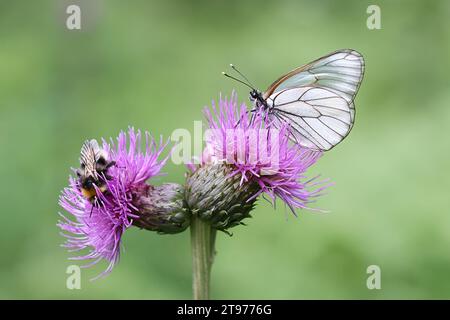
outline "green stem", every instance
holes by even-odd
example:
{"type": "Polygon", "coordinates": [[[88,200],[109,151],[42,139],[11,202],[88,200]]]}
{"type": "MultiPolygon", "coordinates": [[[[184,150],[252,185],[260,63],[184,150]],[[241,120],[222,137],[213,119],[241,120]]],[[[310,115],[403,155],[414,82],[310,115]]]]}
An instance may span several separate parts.
{"type": "Polygon", "coordinates": [[[193,281],[193,296],[195,300],[205,300],[209,299],[210,279],[211,268],[213,261],[215,249],[214,248],[216,230],[211,228],[210,225],[203,221],[195,215],[193,215],[191,221],[190,229],[191,233],[192,259],[193,281]]]}

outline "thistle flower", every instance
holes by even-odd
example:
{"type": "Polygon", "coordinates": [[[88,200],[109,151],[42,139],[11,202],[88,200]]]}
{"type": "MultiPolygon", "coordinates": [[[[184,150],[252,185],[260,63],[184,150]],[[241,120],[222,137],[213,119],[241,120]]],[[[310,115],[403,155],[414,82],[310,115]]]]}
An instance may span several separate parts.
{"type": "Polygon", "coordinates": [[[283,201],[296,216],[295,210],[309,208],[309,203],[325,189],[324,181],[317,182],[317,177],[308,180],[304,172],[320,158],[321,152],[306,149],[296,144],[291,143],[289,139],[289,126],[285,125],[278,129],[271,126],[263,112],[251,113],[244,103],[238,107],[236,94],[232,94],[231,99],[220,98],[217,106],[213,101],[212,108],[205,108],[204,112],[207,120],[209,129],[206,133],[206,147],[202,157],[202,163],[195,171],[188,176],[186,188],[186,200],[193,213],[210,222],[213,227],[222,230],[238,225],[244,219],[249,217],[257,197],[264,193],[270,198],[274,205],[277,197],[283,201]]]}
{"type": "Polygon", "coordinates": [[[72,220],[60,213],[61,219],[58,224],[67,240],[63,246],[74,252],[82,251],[87,248],[87,253],[70,258],[74,260],[92,260],[87,266],[94,264],[103,259],[109,262],[107,269],[98,276],[108,274],[120,258],[121,240],[123,233],[132,225],[161,233],[173,233],[180,232],[187,228],[190,220],[181,200],[184,192],[182,187],[174,184],[167,184],[157,187],[146,184],[147,180],[159,174],[168,157],[158,161],[166,145],[160,141],[159,147],[146,131],[145,134],[145,149],[141,150],[142,132],[129,128],[128,133],[120,132],[116,143],[111,139],[109,143],[103,139],[103,149],[111,161],[115,161],[115,165],[108,169],[108,179],[103,175],[107,191],[102,192],[96,188],[97,199],[93,204],[84,197],[80,189],[79,182],[75,177],[69,177],[69,186],[63,190],[58,203],[71,215],[72,220]]]}

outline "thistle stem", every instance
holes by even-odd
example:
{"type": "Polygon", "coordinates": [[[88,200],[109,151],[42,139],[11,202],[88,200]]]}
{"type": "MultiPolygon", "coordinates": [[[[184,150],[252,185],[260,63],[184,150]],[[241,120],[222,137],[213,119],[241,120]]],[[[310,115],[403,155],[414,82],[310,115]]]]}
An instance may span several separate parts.
{"type": "Polygon", "coordinates": [[[193,282],[193,296],[195,300],[209,300],[210,279],[210,275],[215,251],[214,246],[216,234],[216,230],[211,228],[210,225],[203,221],[194,214],[191,219],[191,223],[190,227],[191,233],[192,260],[193,282]]]}

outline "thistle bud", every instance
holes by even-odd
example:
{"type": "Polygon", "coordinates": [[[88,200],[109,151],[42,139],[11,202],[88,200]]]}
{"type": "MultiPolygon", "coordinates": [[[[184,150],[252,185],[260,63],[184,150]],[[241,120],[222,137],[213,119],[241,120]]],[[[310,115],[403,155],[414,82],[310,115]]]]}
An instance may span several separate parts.
{"type": "Polygon", "coordinates": [[[201,166],[187,177],[185,197],[188,206],[193,214],[210,223],[212,227],[223,231],[234,226],[241,224],[243,219],[251,217],[250,212],[253,208],[255,203],[255,199],[254,195],[258,189],[257,185],[250,183],[245,183],[241,184],[241,177],[237,174],[233,174],[233,170],[231,166],[224,164],[206,164],[201,166]]]}
{"type": "Polygon", "coordinates": [[[144,185],[137,189],[133,190],[133,205],[138,209],[136,215],[139,217],[133,220],[133,225],[146,230],[155,231],[161,234],[172,234],[182,232],[189,226],[190,220],[190,216],[189,212],[184,205],[184,190],[182,186],[175,183],[167,183],[160,186],[144,185]]]}

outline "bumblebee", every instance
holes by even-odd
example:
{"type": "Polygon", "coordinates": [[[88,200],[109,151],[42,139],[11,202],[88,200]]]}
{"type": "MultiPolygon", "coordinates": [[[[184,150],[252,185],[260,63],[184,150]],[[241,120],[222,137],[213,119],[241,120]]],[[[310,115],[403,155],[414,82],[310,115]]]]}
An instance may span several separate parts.
{"type": "Polygon", "coordinates": [[[107,191],[106,181],[112,178],[108,174],[108,169],[114,165],[115,165],[115,161],[109,161],[108,156],[105,150],[99,147],[98,142],[94,139],[85,141],[81,149],[80,156],[80,167],[76,171],[79,183],[79,186],[83,196],[93,204],[97,201],[96,188],[103,193],[107,191]]]}

